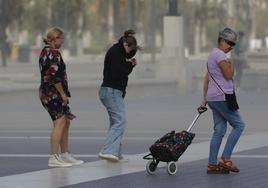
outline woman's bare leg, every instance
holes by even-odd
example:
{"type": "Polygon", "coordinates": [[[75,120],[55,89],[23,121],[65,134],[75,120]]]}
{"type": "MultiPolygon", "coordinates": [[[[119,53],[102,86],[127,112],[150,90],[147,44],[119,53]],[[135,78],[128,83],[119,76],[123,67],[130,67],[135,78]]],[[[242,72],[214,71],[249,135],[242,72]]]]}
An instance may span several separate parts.
{"type": "Polygon", "coordinates": [[[61,151],[61,153],[64,153],[69,152],[69,143],[68,141],[69,137],[69,133],[70,121],[67,117],[65,123],[65,125],[63,131],[63,132],[60,143],[61,151]]]}
{"type": "Polygon", "coordinates": [[[60,143],[63,133],[66,122],[66,116],[63,116],[58,119],[54,121],[53,122],[53,128],[51,134],[51,154],[54,155],[52,154],[57,154],[59,149],[60,143]]]}

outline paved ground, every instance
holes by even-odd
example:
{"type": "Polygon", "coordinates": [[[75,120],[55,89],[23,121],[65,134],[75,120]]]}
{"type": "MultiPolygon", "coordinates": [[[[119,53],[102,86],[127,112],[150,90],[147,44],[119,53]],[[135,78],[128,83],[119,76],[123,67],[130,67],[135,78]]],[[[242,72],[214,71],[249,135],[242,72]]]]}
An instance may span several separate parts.
{"type": "Polygon", "coordinates": [[[241,169],[240,174],[220,175],[209,175],[205,173],[207,161],[207,155],[211,130],[211,111],[207,112],[201,116],[193,130],[196,134],[195,140],[178,162],[178,173],[173,176],[167,175],[165,164],[161,164],[155,175],[148,175],[145,170],[146,161],[141,157],[148,153],[148,147],[158,138],[167,132],[174,129],[179,131],[187,128],[196,114],[195,108],[199,103],[202,94],[190,93],[186,95],[176,94],[173,85],[157,84],[153,86],[144,84],[143,86],[130,86],[126,100],[128,120],[128,127],[124,139],[124,152],[130,163],[115,164],[107,163],[98,159],[97,154],[104,141],[108,120],[105,110],[97,98],[97,87],[75,87],[71,88],[73,96],[71,100],[72,111],[79,117],[72,122],[71,137],[71,144],[72,152],[85,161],[84,165],[64,169],[56,168],[50,170],[47,166],[47,162],[49,150],[49,138],[51,123],[47,113],[42,109],[37,96],[37,92],[33,90],[0,92],[0,122],[0,187],[28,187],[92,187],[96,188],[121,187],[131,187],[135,188],[144,187],[169,187],[173,186],[188,187],[202,187],[207,188],[218,187],[222,188],[227,187],[250,187],[259,188],[268,187],[267,173],[268,147],[266,116],[268,108],[266,91],[259,92],[239,91],[238,97],[241,108],[241,114],[248,125],[234,153],[233,160],[241,169]]]}

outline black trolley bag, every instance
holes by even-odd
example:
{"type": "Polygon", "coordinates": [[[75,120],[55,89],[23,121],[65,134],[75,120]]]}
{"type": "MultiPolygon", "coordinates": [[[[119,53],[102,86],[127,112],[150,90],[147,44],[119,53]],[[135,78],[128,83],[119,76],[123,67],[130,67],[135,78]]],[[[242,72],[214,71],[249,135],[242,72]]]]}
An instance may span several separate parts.
{"type": "Polygon", "coordinates": [[[198,113],[187,130],[185,130],[176,133],[174,130],[166,134],[155,142],[150,148],[149,147],[150,152],[149,154],[143,157],[143,159],[149,160],[147,163],[146,167],[146,171],[150,174],[154,174],[157,168],[157,166],[160,161],[163,162],[167,162],[167,170],[168,174],[173,175],[177,172],[177,167],[176,163],[175,163],[184,152],[191,143],[195,136],[195,134],[191,132],[190,131],[201,114],[205,112],[208,109],[205,107],[200,107],[197,109],[198,113]]]}

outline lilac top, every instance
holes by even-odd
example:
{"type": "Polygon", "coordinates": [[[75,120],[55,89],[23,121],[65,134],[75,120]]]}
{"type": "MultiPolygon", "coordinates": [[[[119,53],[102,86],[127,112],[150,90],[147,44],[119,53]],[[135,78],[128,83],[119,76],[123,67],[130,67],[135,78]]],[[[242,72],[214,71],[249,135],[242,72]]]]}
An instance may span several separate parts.
{"type": "Polygon", "coordinates": [[[225,101],[225,97],[224,93],[223,93],[215,82],[216,81],[224,92],[229,94],[233,93],[233,87],[234,89],[233,81],[231,80],[227,80],[224,78],[220,68],[219,69],[219,64],[222,60],[226,60],[228,59],[226,55],[223,51],[218,48],[213,48],[213,49],[209,55],[208,58],[208,67],[209,71],[208,75],[209,79],[208,89],[206,99],[208,101],[225,101]],[[214,80],[210,77],[211,74],[214,79],[214,80]]]}

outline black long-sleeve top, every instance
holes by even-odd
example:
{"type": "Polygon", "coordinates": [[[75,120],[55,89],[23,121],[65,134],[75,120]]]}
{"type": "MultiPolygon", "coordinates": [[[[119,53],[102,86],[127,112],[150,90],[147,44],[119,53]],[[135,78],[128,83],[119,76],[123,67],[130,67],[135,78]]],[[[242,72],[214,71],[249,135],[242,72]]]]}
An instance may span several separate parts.
{"type": "Polygon", "coordinates": [[[103,77],[104,75],[102,86],[105,87],[109,87],[120,90],[125,94],[126,89],[128,82],[128,76],[132,71],[134,66],[133,66],[131,62],[127,60],[127,55],[123,46],[123,44],[120,40],[119,42],[113,45],[107,52],[105,56],[104,64],[103,77]]]}

